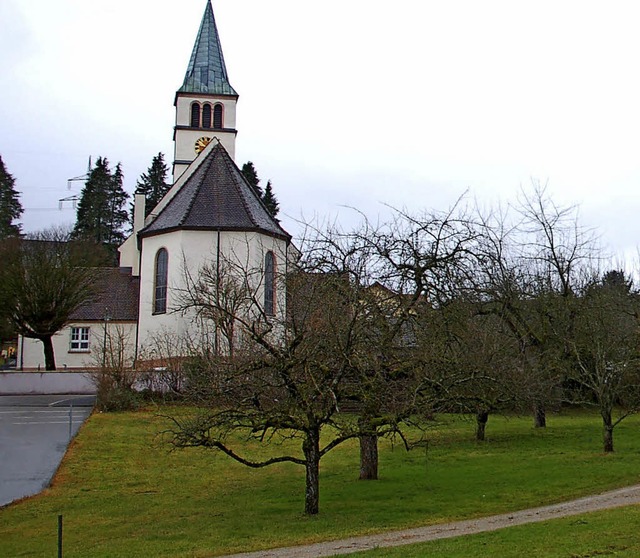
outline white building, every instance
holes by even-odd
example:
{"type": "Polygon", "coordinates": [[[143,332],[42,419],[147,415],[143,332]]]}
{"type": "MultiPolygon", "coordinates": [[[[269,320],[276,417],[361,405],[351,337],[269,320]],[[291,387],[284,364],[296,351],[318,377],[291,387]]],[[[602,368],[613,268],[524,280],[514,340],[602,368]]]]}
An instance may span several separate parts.
{"type": "MultiPolygon", "coordinates": [[[[54,347],[58,367],[79,368],[97,366],[106,346],[113,340],[126,338],[128,360],[132,362],[160,335],[195,338],[212,332],[203,330],[203,324],[195,311],[181,310],[191,282],[203,268],[233,270],[250,275],[250,283],[265,315],[283,318],[286,294],[275,278],[285,272],[290,259],[295,253],[290,236],[270,214],[255,191],[246,181],[234,161],[236,131],[235,126],[237,94],[229,82],[211,4],[208,0],[183,84],[176,94],[175,156],[173,166],[174,184],[167,194],[145,219],[144,196],[136,196],[134,226],[131,236],[120,247],[120,269],[104,270],[99,297],[72,316],[72,322],[55,336],[54,347]]],[[[27,369],[45,368],[42,344],[37,340],[24,339],[19,342],[18,366],[27,369]]]]}

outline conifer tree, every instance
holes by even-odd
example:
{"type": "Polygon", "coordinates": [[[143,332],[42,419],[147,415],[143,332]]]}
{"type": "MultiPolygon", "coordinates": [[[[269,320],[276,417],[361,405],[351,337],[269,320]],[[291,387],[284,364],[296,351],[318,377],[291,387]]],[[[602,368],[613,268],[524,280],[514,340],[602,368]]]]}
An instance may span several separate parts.
{"type": "Polygon", "coordinates": [[[249,184],[256,192],[261,199],[263,195],[262,189],[259,184],[260,183],[260,179],[255,168],[253,163],[250,161],[244,164],[241,170],[242,173],[249,184]]]}
{"type": "Polygon", "coordinates": [[[279,211],[279,204],[273,192],[272,185],[271,181],[269,180],[265,188],[264,195],[262,196],[262,200],[272,216],[275,218],[279,211]]]}
{"type": "Polygon", "coordinates": [[[128,221],[128,217],[125,207],[128,195],[123,188],[123,175],[120,163],[113,172],[109,169],[108,159],[99,157],[94,168],[90,172],[89,177],[82,191],[77,210],[77,218],[72,237],[91,240],[108,245],[115,245],[121,243],[124,239],[123,227],[128,221]]]}
{"type": "Polygon", "coordinates": [[[108,237],[107,244],[121,244],[125,239],[125,229],[128,224],[128,215],[126,209],[126,205],[129,195],[124,189],[124,178],[121,163],[118,163],[113,173],[109,195],[109,223],[108,232],[110,236],[108,237]]]}
{"type": "Polygon", "coordinates": [[[21,229],[20,224],[14,224],[13,221],[19,218],[23,214],[23,209],[19,199],[19,195],[15,188],[15,178],[7,171],[1,156],[0,157],[0,238],[20,235],[21,229]]]}
{"type": "Polygon", "coordinates": [[[260,179],[252,162],[249,161],[243,165],[241,172],[249,184],[254,190],[266,206],[271,215],[275,218],[279,211],[279,204],[273,192],[272,184],[270,180],[269,180],[264,191],[260,185],[260,179]]]}
{"type": "MultiPolygon", "coordinates": [[[[167,175],[169,168],[165,163],[163,153],[159,152],[152,160],[152,163],[147,172],[142,174],[139,179],[136,186],[135,194],[144,194],[146,199],[145,210],[145,218],[151,212],[170,188],[172,186],[167,181],[167,175]]],[[[131,216],[133,220],[133,203],[131,209],[131,216]]]]}

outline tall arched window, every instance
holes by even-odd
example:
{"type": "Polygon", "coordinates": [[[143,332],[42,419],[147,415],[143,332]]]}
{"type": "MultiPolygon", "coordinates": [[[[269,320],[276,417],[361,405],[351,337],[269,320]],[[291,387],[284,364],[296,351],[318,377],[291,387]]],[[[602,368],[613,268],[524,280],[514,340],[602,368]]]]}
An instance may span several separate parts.
{"type": "Polygon", "coordinates": [[[202,110],[202,127],[205,128],[211,128],[211,105],[207,103],[203,105],[202,110]]]}
{"type": "Polygon", "coordinates": [[[191,108],[191,127],[200,127],[200,105],[197,103],[192,103],[191,108]]]}
{"type": "Polygon", "coordinates": [[[270,251],[265,254],[264,279],[264,310],[267,315],[272,316],[275,314],[275,261],[273,252],[270,251]]]}
{"type": "Polygon", "coordinates": [[[217,104],[214,106],[213,123],[213,127],[216,129],[223,129],[223,108],[221,104],[217,104]]]}
{"type": "Polygon", "coordinates": [[[155,263],[154,286],[154,295],[153,314],[159,314],[166,313],[167,305],[168,266],[168,253],[165,248],[161,248],[156,255],[155,263]]]}

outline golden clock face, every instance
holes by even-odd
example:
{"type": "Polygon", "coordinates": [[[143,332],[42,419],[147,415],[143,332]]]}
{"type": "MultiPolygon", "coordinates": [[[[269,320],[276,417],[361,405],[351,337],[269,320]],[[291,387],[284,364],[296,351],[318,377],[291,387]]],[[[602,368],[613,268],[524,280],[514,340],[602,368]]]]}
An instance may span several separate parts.
{"type": "Polygon", "coordinates": [[[195,143],[195,152],[199,154],[199,153],[203,151],[208,144],[210,143],[211,139],[210,137],[200,137],[195,143]]]}

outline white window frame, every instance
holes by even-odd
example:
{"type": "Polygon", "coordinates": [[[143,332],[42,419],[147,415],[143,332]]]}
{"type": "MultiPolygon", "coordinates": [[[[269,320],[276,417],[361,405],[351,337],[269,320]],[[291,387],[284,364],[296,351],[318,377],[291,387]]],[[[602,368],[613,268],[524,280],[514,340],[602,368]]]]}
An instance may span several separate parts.
{"type": "Polygon", "coordinates": [[[90,327],[86,326],[80,326],[78,327],[71,327],[70,344],[69,352],[90,352],[90,327]]]}

